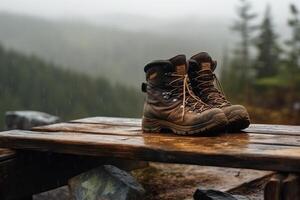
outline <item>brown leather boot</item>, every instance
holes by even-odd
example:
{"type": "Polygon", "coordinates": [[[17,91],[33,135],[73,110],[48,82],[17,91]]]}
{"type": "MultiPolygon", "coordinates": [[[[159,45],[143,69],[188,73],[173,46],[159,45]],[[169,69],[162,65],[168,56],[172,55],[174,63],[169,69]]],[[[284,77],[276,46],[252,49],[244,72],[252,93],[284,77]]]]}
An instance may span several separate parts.
{"type": "Polygon", "coordinates": [[[212,60],[211,56],[207,52],[202,52],[191,57],[189,61],[189,75],[194,93],[204,102],[213,107],[217,108],[221,108],[224,112],[228,120],[227,130],[231,132],[240,130],[248,127],[250,123],[249,115],[245,107],[238,105],[232,105],[226,98],[223,91],[220,92],[214,85],[214,80],[218,84],[220,89],[222,89],[221,85],[217,79],[214,71],[217,65],[217,62],[212,60]]]}
{"type": "Polygon", "coordinates": [[[227,123],[227,119],[222,110],[218,108],[211,108],[195,96],[190,86],[187,71],[186,59],[184,55],[179,55],[167,60],[162,60],[154,61],[146,65],[144,69],[146,76],[147,84],[144,83],[142,89],[147,95],[144,106],[144,110],[142,123],[142,127],[145,132],[159,132],[163,129],[169,129],[178,134],[200,134],[202,133],[216,131],[220,129],[224,129],[227,123]]]}

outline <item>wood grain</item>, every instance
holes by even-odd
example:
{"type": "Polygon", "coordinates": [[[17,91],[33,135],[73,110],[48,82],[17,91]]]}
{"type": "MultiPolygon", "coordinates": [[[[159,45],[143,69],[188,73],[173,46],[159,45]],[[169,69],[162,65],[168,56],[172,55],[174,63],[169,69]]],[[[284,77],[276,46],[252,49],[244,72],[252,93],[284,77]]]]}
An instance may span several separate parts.
{"type": "Polygon", "coordinates": [[[87,118],[79,119],[71,121],[73,123],[91,123],[100,124],[117,125],[123,125],[132,126],[136,126],[140,127],[141,125],[141,119],[137,118],[125,118],[107,117],[91,117],[87,118]]]}
{"type": "MultiPolygon", "coordinates": [[[[46,126],[38,127],[33,129],[34,131],[51,132],[66,132],[66,134],[71,132],[76,133],[80,132],[81,133],[99,134],[106,135],[136,136],[153,137],[172,137],[189,139],[193,139],[196,137],[188,136],[178,136],[173,134],[167,133],[169,134],[159,133],[151,134],[143,133],[140,127],[133,127],[121,125],[116,126],[114,125],[99,124],[77,123],[60,123],[56,124],[46,126]]],[[[215,137],[219,143],[222,143],[230,141],[237,142],[246,142],[254,144],[261,144],[295,146],[300,146],[300,136],[296,135],[292,137],[288,135],[277,135],[258,133],[249,133],[247,134],[243,133],[238,134],[222,134],[219,136],[215,137]]],[[[200,139],[196,139],[200,142],[205,142],[205,136],[200,139]]]]}
{"type": "MultiPolygon", "coordinates": [[[[300,135],[300,126],[283,125],[265,124],[251,124],[249,128],[245,129],[244,132],[251,133],[273,134],[286,135],[300,135]]],[[[141,125],[141,119],[135,118],[123,118],[103,117],[91,117],[89,118],[85,118],[71,121],[71,123],[85,123],[92,124],[90,123],[97,124],[120,125],[131,126],[135,126],[140,127],[141,125]]]]}
{"type": "Polygon", "coordinates": [[[300,134],[300,126],[284,125],[263,124],[251,124],[249,128],[245,129],[245,132],[259,133],[266,134],[272,134],[285,135],[289,135],[293,136],[295,135],[299,136],[300,134]]]}
{"type": "Polygon", "coordinates": [[[35,131],[56,132],[73,132],[92,133],[99,134],[118,135],[125,135],[130,136],[141,135],[142,133],[141,127],[130,126],[120,125],[97,124],[93,123],[58,123],[56,124],[32,128],[34,129],[31,129],[35,131]]]}
{"type": "Polygon", "coordinates": [[[156,134],[142,133],[140,119],[101,117],[92,117],[83,119],[75,120],[68,123],[61,123],[35,128],[31,131],[23,131],[13,130],[0,133],[0,147],[6,147],[20,149],[28,149],[40,151],[47,151],[72,154],[99,156],[108,156],[126,159],[134,159],[150,161],[178,163],[233,167],[293,172],[300,172],[300,126],[273,125],[253,124],[244,132],[232,134],[222,134],[218,136],[203,137],[178,136],[171,134],[158,133],[156,134]]]}
{"type": "Polygon", "coordinates": [[[135,136],[105,135],[81,133],[69,132],[53,132],[23,131],[13,130],[0,133],[0,146],[21,149],[27,149],[41,151],[47,151],[80,155],[107,156],[118,158],[136,159],[141,160],[163,162],[180,163],[243,168],[269,170],[300,172],[300,146],[271,145],[249,143],[249,136],[245,134],[222,137],[218,136],[214,137],[176,137],[172,136],[158,137],[148,134],[141,136],[135,136]],[[232,139],[232,137],[238,137],[238,139],[232,139]]]}

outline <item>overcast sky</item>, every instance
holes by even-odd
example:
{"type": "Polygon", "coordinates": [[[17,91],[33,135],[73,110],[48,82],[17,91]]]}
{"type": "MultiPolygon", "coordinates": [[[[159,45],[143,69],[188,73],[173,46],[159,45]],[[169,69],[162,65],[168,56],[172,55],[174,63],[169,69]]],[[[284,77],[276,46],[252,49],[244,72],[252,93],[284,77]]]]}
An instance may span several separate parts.
{"type": "MultiPolygon", "coordinates": [[[[235,8],[239,1],[240,0],[104,0],[26,0],[0,0],[0,10],[13,12],[17,13],[34,15],[53,18],[67,18],[78,17],[87,19],[91,19],[104,14],[122,14],[141,15],[149,17],[162,18],[172,18],[187,16],[191,15],[205,18],[212,17],[216,18],[220,17],[231,18],[235,17],[235,8]]],[[[273,15],[276,19],[279,22],[285,21],[288,16],[288,5],[293,2],[300,7],[300,0],[251,0],[255,11],[261,13],[269,2],[272,6],[273,15]]]]}

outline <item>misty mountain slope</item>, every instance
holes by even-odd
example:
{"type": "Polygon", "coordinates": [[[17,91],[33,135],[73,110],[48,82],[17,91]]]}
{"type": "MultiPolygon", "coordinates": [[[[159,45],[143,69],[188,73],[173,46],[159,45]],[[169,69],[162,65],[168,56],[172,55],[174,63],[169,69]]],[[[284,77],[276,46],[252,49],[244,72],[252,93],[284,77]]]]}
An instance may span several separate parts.
{"type": "Polygon", "coordinates": [[[47,63],[36,57],[32,56],[26,56],[14,51],[7,51],[0,46],[0,127],[3,127],[3,122],[4,112],[10,110],[35,110],[42,111],[57,115],[65,119],[72,119],[90,116],[131,116],[137,117],[141,116],[143,99],[142,94],[134,89],[120,85],[112,85],[107,79],[101,78],[95,79],[83,74],[79,74],[68,70],[58,68],[57,66],[47,63]]]}
{"type": "Polygon", "coordinates": [[[3,13],[0,16],[0,41],[6,46],[13,49],[19,50],[28,54],[34,54],[48,61],[62,65],[69,69],[75,70],[89,74],[93,76],[105,76],[113,82],[117,82],[124,83],[139,87],[144,78],[143,68],[146,63],[154,59],[161,59],[168,58],[177,54],[186,53],[190,55],[201,50],[210,51],[216,58],[220,59],[225,45],[229,42],[227,36],[224,32],[228,27],[217,26],[213,23],[207,22],[203,23],[190,20],[184,20],[176,22],[153,24],[147,28],[147,23],[144,30],[126,30],[111,26],[103,26],[84,23],[50,21],[26,16],[20,16],[3,13]]]}

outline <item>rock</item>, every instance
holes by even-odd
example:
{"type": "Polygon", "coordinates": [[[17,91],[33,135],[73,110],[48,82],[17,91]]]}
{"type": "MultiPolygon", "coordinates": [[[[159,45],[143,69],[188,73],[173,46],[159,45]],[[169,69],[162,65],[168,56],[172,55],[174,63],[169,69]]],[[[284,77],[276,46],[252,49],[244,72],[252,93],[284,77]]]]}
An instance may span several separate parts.
{"type": "Polygon", "coordinates": [[[243,196],[237,195],[232,195],[228,193],[216,190],[209,190],[201,189],[197,189],[193,196],[194,198],[194,200],[249,200],[248,198],[243,196]]]}
{"type": "Polygon", "coordinates": [[[33,200],[70,200],[70,196],[68,187],[66,186],[62,186],[64,187],[61,187],[45,192],[39,194],[33,195],[33,200]]]}
{"type": "Polygon", "coordinates": [[[69,180],[69,186],[71,195],[74,200],[117,200],[141,200],[145,191],[141,185],[128,173],[117,168],[111,165],[104,165],[100,167],[79,175],[69,180]]]}
{"type": "Polygon", "coordinates": [[[238,200],[251,200],[249,198],[241,195],[232,195],[238,200]]]}
{"type": "Polygon", "coordinates": [[[7,128],[8,130],[15,129],[19,129],[28,130],[35,126],[49,125],[50,124],[56,123],[60,121],[59,117],[51,115],[46,113],[35,111],[7,111],[5,115],[6,130],[7,128]]]}

